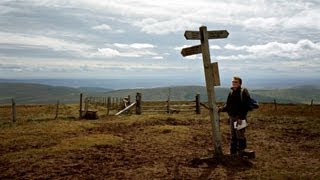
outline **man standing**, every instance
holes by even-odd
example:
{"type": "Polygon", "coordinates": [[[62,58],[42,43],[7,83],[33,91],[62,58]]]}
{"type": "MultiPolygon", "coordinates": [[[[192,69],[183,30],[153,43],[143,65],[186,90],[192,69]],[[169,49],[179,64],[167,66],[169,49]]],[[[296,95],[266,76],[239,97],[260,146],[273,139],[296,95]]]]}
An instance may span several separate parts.
{"type": "Polygon", "coordinates": [[[232,85],[231,90],[228,96],[226,104],[222,107],[218,107],[218,112],[227,112],[229,116],[231,132],[231,136],[230,153],[232,154],[236,154],[243,155],[244,149],[245,149],[247,145],[245,135],[245,128],[239,129],[235,128],[235,123],[236,121],[236,125],[240,126],[242,124],[242,120],[246,120],[247,114],[249,109],[248,104],[249,104],[250,96],[247,89],[241,87],[242,83],[242,79],[240,77],[236,76],[232,78],[232,85]]]}

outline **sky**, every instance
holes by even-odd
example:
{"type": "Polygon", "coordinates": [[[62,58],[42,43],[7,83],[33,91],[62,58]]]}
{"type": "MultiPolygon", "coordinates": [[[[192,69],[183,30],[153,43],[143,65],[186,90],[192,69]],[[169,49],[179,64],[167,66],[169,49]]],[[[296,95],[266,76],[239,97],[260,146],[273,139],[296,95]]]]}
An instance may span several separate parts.
{"type": "Polygon", "coordinates": [[[183,33],[187,30],[198,31],[200,26],[207,26],[207,30],[226,30],[230,33],[227,39],[209,39],[211,60],[219,64],[220,79],[230,79],[234,74],[246,78],[266,79],[271,78],[310,78],[319,77],[320,73],[320,0],[314,0],[210,0],[152,0],[24,0],[0,0],[0,78],[26,78],[120,78],[126,79],[135,78],[160,78],[195,79],[204,78],[202,55],[183,57],[180,53],[182,48],[200,44],[200,40],[186,40],[183,33]]]}

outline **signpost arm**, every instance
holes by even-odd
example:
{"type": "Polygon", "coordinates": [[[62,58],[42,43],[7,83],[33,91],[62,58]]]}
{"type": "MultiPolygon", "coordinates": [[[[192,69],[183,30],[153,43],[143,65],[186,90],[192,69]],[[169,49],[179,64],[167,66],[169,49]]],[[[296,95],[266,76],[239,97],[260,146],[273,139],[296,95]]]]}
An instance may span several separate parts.
{"type": "Polygon", "coordinates": [[[204,67],[206,85],[208,98],[209,109],[209,113],[212,126],[213,134],[213,138],[215,153],[216,158],[221,158],[223,155],[221,143],[221,137],[220,132],[219,119],[218,114],[216,110],[216,103],[214,86],[213,69],[211,63],[209,47],[208,36],[207,28],[206,26],[202,26],[201,28],[200,26],[201,47],[202,54],[204,67]]]}

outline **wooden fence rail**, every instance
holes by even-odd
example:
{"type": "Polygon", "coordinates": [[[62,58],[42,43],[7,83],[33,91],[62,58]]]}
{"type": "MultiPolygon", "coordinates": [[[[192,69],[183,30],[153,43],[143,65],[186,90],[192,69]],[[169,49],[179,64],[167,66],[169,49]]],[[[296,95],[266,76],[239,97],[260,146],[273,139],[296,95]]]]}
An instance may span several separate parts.
{"type": "MultiPolygon", "coordinates": [[[[139,93],[139,99],[136,100],[137,104],[138,104],[142,107],[140,108],[139,109],[139,113],[135,113],[137,114],[141,114],[143,112],[165,112],[170,113],[189,112],[194,112],[194,111],[198,114],[200,114],[200,96],[198,93],[195,97],[195,101],[192,101],[186,102],[190,104],[176,104],[177,102],[170,101],[170,88],[169,90],[169,94],[168,99],[167,101],[163,101],[167,104],[165,105],[143,105],[144,103],[141,99],[141,93],[139,93]]],[[[137,92],[137,96],[138,98],[138,94],[137,92]]]]}
{"type": "MultiPolygon", "coordinates": [[[[107,115],[111,115],[111,110],[116,110],[121,114],[131,109],[135,106],[136,114],[140,115],[144,112],[165,112],[169,113],[190,112],[196,112],[196,114],[201,114],[201,106],[208,110],[210,110],[209,106],[205,103],[200,101],[200,94],[196,94],[194,101],[185,101],[184,104],[178,104],[183,101],[170,101],[170,91],[169,89],[169,95],[167,101],[157,101],[159,103],[165,103],[159,105],[149,104],[156,102],[154,101],[143,101],[141,92],[136,94],[136,99],[134,103],[130,102],[132,101],[130,95],[126,97],[122,98],[106,97],[86,97],[85,102],[84,115],[88,110],[88,105],[93,104],[101,103],[107,108],[106,113],[107,115]],[[129,107],[131,108],[126,108],[129,107]]],[[[277,111],[277,103],[275,98],[273,101],[274,106],[274,110],[277,111]]],[[[311,100],[310,106],[310,110],[313,111],[313,100],[311,100]]],[[[80,102],[80,113],[82,110],[82,105],[80,102]]],[[[80,97],[80,101],[82,101],[82,94],[80,97]]]]}
{"type": "Polygon", "coordinates": [[[110,115],[112,109],[113,110],[117,110],[117,111],[125,108],[126,107],[127,107],[130,102],[130,96],[123,98],[121,98],[122,100],[118,100],[121,99],[117,97],[96,97],[90,96],[84,97],[82,93],[80,95],[79,120],[80,119],[84,118],[89,116],[85,114],[93,114],[97,112],[99,108],[101,111],[101,108],[106,108],[106,110],[104,112],[107,114],[105,115],[110,115]],[[83,104],[84,102],[84,106],[83,104]]]}

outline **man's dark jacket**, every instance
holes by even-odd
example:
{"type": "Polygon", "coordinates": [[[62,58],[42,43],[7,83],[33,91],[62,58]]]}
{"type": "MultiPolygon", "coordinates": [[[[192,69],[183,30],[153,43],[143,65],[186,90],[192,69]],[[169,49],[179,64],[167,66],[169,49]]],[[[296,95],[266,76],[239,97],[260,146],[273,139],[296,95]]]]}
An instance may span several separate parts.
{"type": "Polygon", "coordinates": [[[221,111],[223,112],[227,112],[229,116],[241,118],[239,119],[246,119],[246,118],[248,111],[248,106],[250,98],[250,96],[248,90],[245,88],[243,88],[242,97],[241,99],[241,87],[240,87],[235,90],[234,91],[231,87],[231,90],[228,96],[226,104],[224,106],[221,111]]]}

